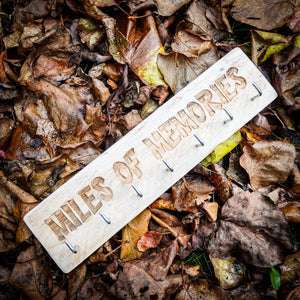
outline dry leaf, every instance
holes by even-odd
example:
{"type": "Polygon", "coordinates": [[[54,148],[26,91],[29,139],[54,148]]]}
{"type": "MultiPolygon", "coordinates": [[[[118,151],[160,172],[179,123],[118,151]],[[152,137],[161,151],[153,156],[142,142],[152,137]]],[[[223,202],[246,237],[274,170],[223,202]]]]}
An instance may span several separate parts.
{"type": "Polygon", "coordinates": [[[286,181],[294,164],[295,156],[295,147],[291,144],[278,141],[261,141],[251,145],[245,146],[243,149],[244,154],[241,156],[240,161],[241,166],[246,170],[249,176],[251,185],[256,191],[259,188],[268,186],[272,184],[281,183],[286,181]]]}
{"type": "Polygon", "coordinates": [[[240,189],[235,191],[234,196],[227,200],[222,209],[220,225],[216,233],[216,237],[210,241],[208,249],[212,258],[228,259],[236,256],[241,262],[250,264],[260,267],[270,267],[280,264],[283,260],[286,254],[293,249],[288,224],[283,214],[278,208],[267,201],[261,193],[257,192],[249,193],[240,189]]]}
{"type": "Polygon", "coordinates": [[[199,279],[196,281],[192,281],[184,284],[186,285],[184,289],[183,289],[176,295],[175,300],[190,300],[203,299],[218,300],[222,299],[223,300],[228,300],[232,298],[221,288],[217,286],[214,286],[209,280],[205,279],[199,279]]]}
{"type": "Polygon", "coordinates": [[[246,278],[246,267],[241,264],[234,258],[226,259],[227,260],[216,258],[210,257],[211,262],[214,268],[214,272],[216,277],[219,281],[220,282],[220,286],[224,289],[231,289],[240,285],[246,278]]]}
{"type": "Polygon", "coordinates": [[[144,252],[151,248],[157,248],[162,238],[162,234],[158,232],[153,231],[149,231],[143,235],[139,240],[137,243],[137,249],[142,252],[144,252]]]}
{"type": "Polygon", "coordinates": [[[240,0],[235,0],[233,4],[233,8],[231,12],[232,17],[238,21],[245,23],[263,30],[272,30],[276,28],[280,27],[285,24],[287,20],[293,13],[293,4],[289,1],[285,1],[277,0],[273,1],[267,0],[256,0],[251,2],[240,0]]]}
{"type": "Polygon", "coordinates": [[[133,259],[140,258],[143,254],[142,252],[138,251],[137,247],[137,243],[140,238],[148,231],[148,225],[151,217],[151,213],[148,208],[141,213],[137,216],[124,227],[122,231],[122,243],[126,243],[121,247],[120,259],[133,259]]]}

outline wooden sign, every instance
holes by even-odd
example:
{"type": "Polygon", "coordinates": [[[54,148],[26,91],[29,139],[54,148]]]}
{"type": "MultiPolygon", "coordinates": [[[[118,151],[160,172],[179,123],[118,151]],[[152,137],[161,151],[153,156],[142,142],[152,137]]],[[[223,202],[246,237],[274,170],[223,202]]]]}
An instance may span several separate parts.
{"type": "Polygon", "coordinates": [[[223,142],[277,97],[275,90],[241,50],[236,48],[203,73],[145,120],[91,163],[83,169],[26,215],[24,219],[27,225],[49,253],[61,270],[66,273],[72,270],[182,177],[210,153],[218,145],[223,142]]]}

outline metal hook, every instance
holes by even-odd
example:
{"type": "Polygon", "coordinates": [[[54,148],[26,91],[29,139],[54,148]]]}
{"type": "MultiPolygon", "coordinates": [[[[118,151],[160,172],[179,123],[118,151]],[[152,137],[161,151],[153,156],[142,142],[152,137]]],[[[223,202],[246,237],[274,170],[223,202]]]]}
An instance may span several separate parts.
{"type": "Polygon", "coordinates": [[[228,123],[226,122],[234,120],[233,119],[233,117],[231,113],[224,107],[223,109],[229,117],[231,119],[223,122],[226,123],[228,123]]]}
{"type": "Polygon", "coordinates": [[[174,170],[165,160],[162,160],[163,162],[172,173],[174,170]]]}
{"type": "Polygon", "coordinates": [[[257,90],[258,94],[250,98],[253,102],[256,98],[257,98],[261,96],[262,96],[262,91],[258,85],[254,82],[252,84],[256,90],[257,90]]]}
{"type": "Polygon", "coordinates": [[[195,134],[193,134],[194,136],[201,145],[202,146],[204,146],[204,142],[195,134]]]}
{"type": "Polygon", "coordinates": [[[130,186],[135,190],[135,191],[139,197],[143,197],[143,194],[133,185],[130,186]]]}
{"type": "Polygon", "coordinates": [[[111,224],[111,222],[109,218],[105,216],[102,212],[99,212],[99,214],[107,224],[111,224]]]}
{"type": "Polygon", "coordinates": [[[70,250],[75,254],[77,253],[77,252],[73,246],[67,241],[65,241],[65,243],[70,250]]]}

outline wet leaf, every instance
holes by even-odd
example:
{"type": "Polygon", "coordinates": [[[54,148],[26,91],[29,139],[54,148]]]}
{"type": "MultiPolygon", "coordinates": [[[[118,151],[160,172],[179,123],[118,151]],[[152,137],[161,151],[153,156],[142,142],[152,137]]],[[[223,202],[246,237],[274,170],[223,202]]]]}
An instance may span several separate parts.
{"type": "Polygon", "coordinates": [[[162,234],[158,232],[153,231],[149,231],[143,235],[139,240],[137,243],[137,249],[142,252],[144,252],[151,248],[156,248],[159,244],[161,240],[162,236],[162,234]]]}
{"type": "Polygon", "coordinates": [[[216,277],[219,281],[220,282],[220,286],[224,289],[231,289],[240,285],[246,278],[246,270],[245,266],[241,265],[235,258],[226,259],[222,259],[210,257],[211,262],[214,268],[214,272],[216,277]]]}
{"type": "Polygon", "coordinates": [[[120,256],[121,259],[131,259],[140,258],[143,253],[137,250],[137,243],[140,238],[148,231],[148,226],[151,216],[151,212],[147,209],[146,209],[131,221],[123,228],[122,233],[122,243],[129,242],[122,246],[120,256]]]}
{"type": "Polygon", "coordinates": [[[205,167],[209,166],[209,165],[217,162],[236,147],[241,141],[242,137],[240,131],[238,131],[230,137],[224,142],[216,147],[205,159],[201,161],[201,165],[205,166],[205,167]]]}
{"type": "Polygon", "coordinates": [[[234,257],[238,257],[239,261],[261,267],[271,267],[279,264],[283,261],[286,254],[293,249],[288,229],[288,224],[282,212],[275,206],[271,204],[265,199],[263,195],[257,192],[250,193],[239,189],[235,191],[234,196],[228,199],[222,208],[220,225],[216,234],[215,239],[211,240],[208,247],[210,254],[213,258],[228,259],[234,257]]]}
{"type": "Polygon", "coordinates": [[[221,288],[217,286],[214,286],[209,280],[205,279],[198,279],[197,281],[193,281],[189,282],[186,285],[184,289],[183,289],[176,295],[175,300],[180,300],[201,299],[206,299],[217,300],[221,299],[228,300],[232,298],[221,288]]]}
{"type": "Polygon", "coordinates": [[[287,20],[293,13],[293,4],[289,1],[283,1],[277,0],[273,1],[267,0],[258,0],[250,2],[245,1],[241,0],[235,0],[233,4],[233,8],[231,12],[232,17],[238,21],[245,23],[263,30],[272,30],[276,28],[280,27],[285,24],[287,20]]]}
{"type": "Polygon", "coordinates": [[[278,270],[276,268],[272,267],[271,266],[270,273],[270,277],[273,288],[277,291],[279,290],[280,286],[280,274],[278,270]]]}
{"type": "Polygon", "coordinates": [[[251,185],[255,190],[273,184],[284,182],[287,180],[293,166],[295,157],[295,147],[291,144],[285,143],[278,141],[268,142],[270,141],[260,141],[251,146],[249,145],[244,147],[243,150],[244,154],[241,156],[240,161],[241,166],[246,170],[250,178],[251,185]]]}

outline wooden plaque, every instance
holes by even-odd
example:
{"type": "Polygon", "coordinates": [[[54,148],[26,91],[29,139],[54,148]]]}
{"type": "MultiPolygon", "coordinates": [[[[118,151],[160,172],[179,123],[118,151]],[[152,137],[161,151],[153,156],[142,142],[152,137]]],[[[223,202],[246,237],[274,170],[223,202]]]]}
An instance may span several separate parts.
{"type": "Polygon", "coordinates": [[[239,48],[235,48],[193,81],[141,123],[37,206],[23,218],[27,225],[49,253],[61,270],[66,273],[72,270],[182,177],[219,145],[234,133],[278,96],[276,92],[260,72],[239,48]]]}

